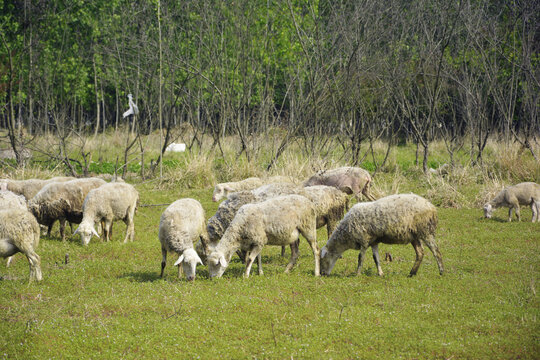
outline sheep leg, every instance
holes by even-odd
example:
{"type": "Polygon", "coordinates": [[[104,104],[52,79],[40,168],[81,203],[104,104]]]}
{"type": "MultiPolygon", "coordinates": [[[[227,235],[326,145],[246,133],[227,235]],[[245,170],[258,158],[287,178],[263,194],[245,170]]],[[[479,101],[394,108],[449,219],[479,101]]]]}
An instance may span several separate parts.
{"type": "MultiPolygon", "coordinates": [[[[315,276],[320,276],[320,253],[317,242],[316,223],[316,219],[313,219],[313,225],[304,230],[300,230],[300,233],[305,237],[312,249],[315,264],[314,273],[315,276]]],[[[296,257],[298,257],[299,241],[297,241],[296,251],[297,251],[296,257]]]]}
{"type": "Polygon", "coordinates": [[[263,274],[262,263],[262,258],[260,252],[257,256],[258,273],[259,275],[263,275],[264,273],[263,274]]]}
{"type": "Polygon", "coordinates": [[[425,240],[424,238],[424,242],[433,254],[436,259],[438,266],[440,275],[442,275],[444,270],[443,266],[442,257],[442,256],[434,240],[434,239],[433,235],[429,235],[425,240]]]}
{"type": "Polygon", "coordinates": [[[299,243],[300,242],[296,241],[290,244],[291,252],[291,257],[289,262],[286,267],[285,272],[286,273],[290,272],[296,263],[299,256],[299,243]]]}
{"type": "Polygon", "coordinates": [[[54,222],[50,224],[49,224],[47,228],[47,237],[50,237],[51,235],[51,233],[54,222]]]}
{"type": "Polygon", "coordinates": [[[281,257],[285,257],[285,254],[286,250],[285,246],[282,246],[281,249],[281,257]]]}
{"type": "Polygon", "coordinates": [[[167,250],[163,248],[162,249],[162,254],[161,271],[160,278],[163,278],[164,270],[166,266],[167,250]]]}
{"type": "Polygon", "coordinates": [[[62,241],[64,241],[66,240],[65,231],[66,220],[64,219],[60,219],[60,234],[62,241]]]}
{"type": "Polygon", "coordinates": [[[104,233],[105,241],[108,242],[111,238],[110,232],[112,224],[112,221],[105,219],[104,228],[104,233]]]}
{"type": "Polygon", "coordinates": [[[379,276],[383,276],[383,273],[382,268],[380,264],[380,258],[378,250],[378,243],[372,245],[372,250],[373,258],[377,268],[378,274],[379,276]]]}
{"type": "Polygon", "coordinates": [[[521,221],[520,214],[520,208],[519,203],[518,205],[514,205],[515,209],[515,213],[519,222],[521,221]]]}
{"type": "Polygon", "coordinates": [[[364,259],[365,253],[367,249],[368,248],[362,247],[361,246],[358,257],[358,263],[356,272],[358,276],[359,274],[360,276],[361,272],[362,264],[364,259]]]}
{"type": "MultiPolygon", "coordinates": [[[[256,258],[260,257],[260,253],[262,249],[260,246],[254,246],[248,253],[246,256],[246,267],[244,275],[245,278],[248,278],[250,274],[251,268],[256,258]]],[[[259,267],[260,270],[263,267],[259,267]]]]}
{"type": "Polygon", "coordinates": [[[41,281],[42,279],[42,274],[40,266],[40,257],[32,250],[26,250],[25,255],[26,255],[29,262],[30,274],[30,281],[34,280],[41,281]]]}
{"type": "Polygon", "coordinates": [[[413,267],[410,272],[409,277],[416,275],[423,258],[423,249],[422,245],[418,239],[414,239],[411,243],[416,253],[416,259],[414,264],[413,267]]]}
{"type": "Polygon", "coordinates": [[[532,222],[540,222],[540,201],[533,201],[533,203],[531,206],[531,207],[533,214],[532,222]]]}
{"type": "Polygon", "coordinates": [[[13,260],[13,256],[9,256],[7,259],[6,263],[6,267],[9,267],[11,263],[13,260]]]}

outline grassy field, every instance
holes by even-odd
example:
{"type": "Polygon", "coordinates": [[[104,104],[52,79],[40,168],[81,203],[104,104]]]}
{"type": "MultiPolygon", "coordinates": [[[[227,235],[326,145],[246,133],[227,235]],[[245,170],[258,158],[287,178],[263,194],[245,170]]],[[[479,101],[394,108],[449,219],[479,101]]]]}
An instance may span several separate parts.
{"type": "MultiPolygon", "coordinates": [[[[523,222],[506,223],[507,210],[497,210],[492,220],[483,219],[481,210],[469,208],[440,208],[437,238],[447,272],[439,277],[435,260],[428,250],[416,278],[406,277],[415,260],[412,246],[380,246],[381,256],[390,251],[394,261],[383,263],[384,277],[378,277],[372,259],[368,256],[362,276],[355,276],[357,252],[346,252],[329,277],[314,278],[312,254],[305,241],[301,243],[299,265],[289,274],[282,273],[288,260],[279,255],[279,247],[268,247],[263,250],[264,277],[254,274],[248,279],[242,278],[243,265],[235,259],[220,280],[209,280],[206,267],[199,266],[196,280],[190,283],[178,278],[174,266],[175,256],[170,256],[164,279],[159,278],[161,255],[157,234],[160,214],[165,207],[140,207],[136,216],[136,237],[134,242],[123,245],[124,224],[115,225],[112,242],[106,243],[94,238],[87,247],[82,247],[76,237],[62,244],[56,228],[51,238],[43,237],[39,249],[44,279],[41,283],[28,283],[28,262],[19,254],[10,268],[0,265],[0,357],[17,359],[50,358],[154,358],[165,359],[202,358],[316,358],[339,359],[345,358],[462,359],[536,359],[540,357],[540,309],[537,288],[540,276],[540,224],[531,224],[531,209],[522,209],[523,222]]],[[[181,190],[175,186],[163,188],[151,183],[137,185],[143,204],[168,203],[183,196],[201,200],[209,218],[218,206],[211,201],[211,190],[181,190]]],[[[320,247],[326,243],[326,230],[320,230],[318,236],[320,247]]]]}

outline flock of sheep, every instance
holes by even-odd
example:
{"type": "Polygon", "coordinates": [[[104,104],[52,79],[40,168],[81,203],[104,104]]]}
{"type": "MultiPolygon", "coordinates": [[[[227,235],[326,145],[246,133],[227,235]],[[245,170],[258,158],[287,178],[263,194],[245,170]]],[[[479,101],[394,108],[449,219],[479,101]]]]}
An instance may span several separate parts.
{"type": "MultiPolygon", "coordinates": [[[[444,273],[442,257],[434,238],[438,220],[436,208],[429,201],[415,194],[396,194],[376,200],[370,193],[371,178],[368,172],[358,167],[342,167],[333,170],[319,171],[300,185],[286,177],[275,177],[267,179],[251,178],[236,182],[216,184],[213,194],[213,201],[225,200],[220,204],[216,213],[206,221],[205,211],[198,200],[186,198],[175,201],[161,215],[158,235],[162,248],[161,277],[164,273],[168,253],[173,252],[179,256],[174,265],[178,267],[178,275],[185,273],[187,280],[194,280],[197,265],[207,264],[210,277],[221,277],[235,253],[246,266],[244,274],[247,278],[256,259],[259,274],[263,273],[260,254],[265,245],[281,246],[284,255],[286,246],[290,246],[291,256],[285,271],[290,271],[295,265],[299,255],[299,234],[305,238],[313,251],[315,276],[330,274],[336,262],[347,249],[359,250],[357,272],[360,273],[366,250],[371,247],[378,274],[383,275],[377,244],[411,244],[417,255],[409,276],[417,273],[423,257],[423,245],[427,246],[436,258],[440,274],[444,273]],[[318,248],[316,229],[327,226],[328,240],[322,249],[318,248]],[[349,194],[359,199],[363,196],[370,201],[357,203],[349,209],[349,194]]],[[[66,222],[79,225],[73,234],[80,234],[82,245],[87,245],[92,237],[101,235],[109,241],[113,222],[123,220],[127,227],[124,243],[134,238],[134,216],[139,200],[137,189],[121,180],[107,182],[98,178],[77,179],[68,177],[57,177],[47,180],[0,180],[0,257],[10,257],[20,251],[27,256],[30,267],[30,280],[42,280],[40,257],[35,253],[40,237],[40,225],[46,227],[49,234],[53,223],[60,220],[60,233],[64,241],[66,222]]],[[[540,222],[540,185],[530,182],[504,188],[493,200],[484,205],[484,215],[489,218],[494,207],[509,206],[509,222],[514,210],[520,221],[519,205],[530,205],[533,213],[532,222],[540,222]]]]}

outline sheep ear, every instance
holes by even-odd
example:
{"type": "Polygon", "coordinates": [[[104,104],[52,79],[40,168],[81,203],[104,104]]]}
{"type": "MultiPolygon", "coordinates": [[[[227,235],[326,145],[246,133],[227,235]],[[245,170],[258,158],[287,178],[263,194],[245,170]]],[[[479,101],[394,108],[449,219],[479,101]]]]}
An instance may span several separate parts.
{"type": "Polygon", "coordinates": [[[230,192],[234,192],[234,189],[229,186],[225,186],[224,189],[225,191],[230,192]]]}
{"type": "Polygon", "coordinates": [[[326,247],[323,247],[321,250],[320,257],[323,258],[326,256],[327,251],[326,247]]]}
{"type": "Polygon", "coordinates": [[[174,266],[177,266],[181,264],[182,263],[184,259],[184,255],[182,254],[174,264],[174,266]]]}
{"type": "Polygon", "coordinates": [[[225,256],[221,256],[219,260],[219,262],[222,267],[226,267],[227,266],[227,262],[225,258],[223,257],[225,256]]]}
{"type": "Polygon", "coordinates": [[[203,263],[201,259],[198,255],[197,253],[196,255],[196,264],[200,264],[203,265],[203,263]]]}
{"type": "Polygon", "coordinates": [[[91,230],[94,235],[98,238],[100,238],[99,234],[97,232],[93,226],[91,230]]]}

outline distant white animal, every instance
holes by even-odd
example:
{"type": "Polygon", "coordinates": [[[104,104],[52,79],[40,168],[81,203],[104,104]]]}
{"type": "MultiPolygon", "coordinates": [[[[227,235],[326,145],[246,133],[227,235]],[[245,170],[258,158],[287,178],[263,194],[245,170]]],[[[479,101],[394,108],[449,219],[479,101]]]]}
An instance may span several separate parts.
{"type": "Polygon", "coordinates": [[[487,218],[491,218],[493,209],[504,206],[509,208],[508,222],[510,222],[512,218],[512,210],[515,210],[518,221],[521,221],[520,212],[520,205],[530,205],[532,212],[532,222],[540,222],[540,185],[533,182],[524,182],[513,186],[509,186],[505,188],[493,199],[484,205],[484,216],[487,218]]]}
{"type": "Polygon", "coordinates": [[[125,112],[123,114],[123,118],[125,118],[131,115],[137,115],[139,114],[139,110],[137,106],[133,101],[132,98],[133,98],[132,94],[128,94],[129,102],[129,109],[125,112]]]}
{"type": "Polygon", "coordinates": [[[165,152],[184,152],[186,149],[186,145],[183,143],[171,143],[166,147],[165,152]]]}

